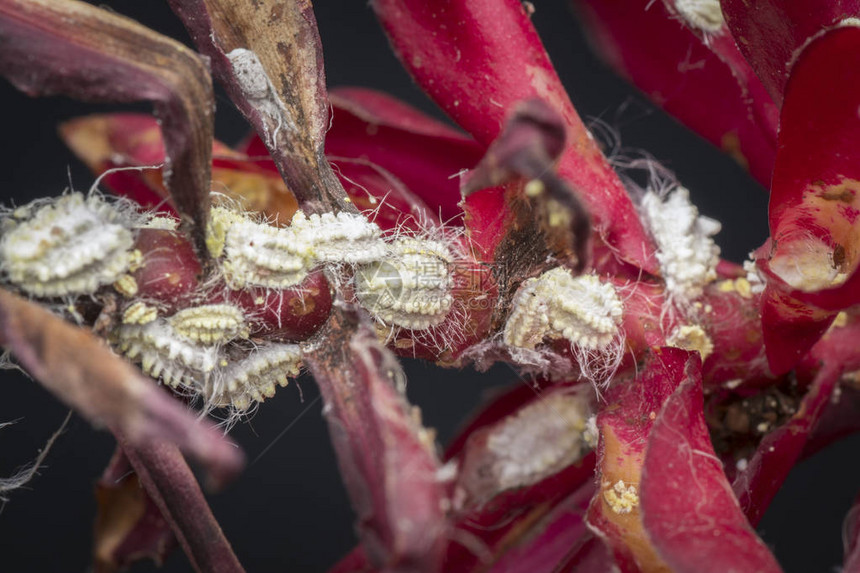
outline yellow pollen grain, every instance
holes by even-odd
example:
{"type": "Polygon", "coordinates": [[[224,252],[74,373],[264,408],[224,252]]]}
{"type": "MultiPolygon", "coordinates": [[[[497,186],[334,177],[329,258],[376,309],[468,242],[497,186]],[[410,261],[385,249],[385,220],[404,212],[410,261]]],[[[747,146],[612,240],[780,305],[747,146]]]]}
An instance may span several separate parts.
{"type": "Polygon", "coordinates": [[[136,295],[138,291],[138,285],[134,277],[128,274],[124,274],[119,277],[113,285],[114,289],[125,297],[132,297],[136,295]]]}
{"type": "Polygon", "coordinates": [[[604,489],[603,494],[604,500],[609,506],[611,510],[617,514],[630,514],[639,504],[639,498],[636,486],[632,485],[626,485],[623,480],[619,480],[612,486],[604,489]]]}

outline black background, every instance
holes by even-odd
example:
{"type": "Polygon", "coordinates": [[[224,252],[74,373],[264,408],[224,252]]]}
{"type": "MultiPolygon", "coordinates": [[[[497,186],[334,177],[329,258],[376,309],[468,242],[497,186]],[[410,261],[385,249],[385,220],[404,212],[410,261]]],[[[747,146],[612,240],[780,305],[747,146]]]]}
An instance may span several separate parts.
{"type": "MultiPolygon", "coordinates": [[[[238,425],[233,432],[251,461],[241,478],[223,493],[211,497],[212,507],[248,572],[325,570],[354,544],[353,516],[338,474],[313,380],[304,377],[264,404],[250,422],[238,425]]],[[[725,257],[739,262],[766,238],[766,194],[734,163],[656,110],[592,56],[567,4],[560,0],[536,0],[533,20],[580,114],[587,120],[599,120],[619,133],[623,146],[631,150],[645,150],[676,172],[703,213],[724,222],[718,241],[725,257]]],[[[39,474],[25,489],[13,493],[0,514],[0,571],[84,572],[90,569],[91,531],[94,513],[92,486],[112,453],[113,441],[108,433],[94,430],[75,416],[39,474]]],[[[860,440],[853,438],[797,466],[759,528],[765,540],[774,549],[787,572],[830,571],[841,561],[841,523],[860,481],[857,453],[860,440]]],[[[56,136],[56,125],[64,119],[114,108],[76,103],[62,98],[30,100],[0,80],[0,192],[6,202],[59,194],[70,182],[85,191],[93,178],[67,151],[56,136]]],[[[438,117],[442,117],[399,66],[368,6],[356,0],[317,0],[316,12],[324,45],[329,86],[360,85],[387,91],[438,117]]],[[[0,430],[0,475],[8,475],[32,458],[65,415],[66,409],[38,385],[13,372],[3,372],[0,384],[0,421],[18,420],[15,425],[0,430]]],[[[519,383],[515,372],[500,366],[485,374],[442,370],[419,362],[407,362],[410,398],[422,407],[427,424],[436,427],[444,444],[489,387],[519,383]]],[[[133,17],[161,32],[188,42],[180,24],[161,1],[121,0],[103,6],[133,17]]],[[[218,96],[217,137],[235,144],[248,128],[223,95],[218,96]]],[[[167,560],[164,571],[190,571],[190,567],[179,551],[167,560]]],[[[148,562],[133,571],[153,571],[148,562]]]]}

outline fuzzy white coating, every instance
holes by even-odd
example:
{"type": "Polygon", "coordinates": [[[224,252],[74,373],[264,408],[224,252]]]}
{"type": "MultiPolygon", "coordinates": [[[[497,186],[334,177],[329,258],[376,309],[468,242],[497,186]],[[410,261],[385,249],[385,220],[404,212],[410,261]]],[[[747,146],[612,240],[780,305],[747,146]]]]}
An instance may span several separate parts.
{"type": "Polygon", "coordinates": [[[254,403],[273,396],[277,386],[287,386],[288,378],[298,375],[301,363],[301,353],[298,345],[274,343],[258,345],[249,352],[234,348],[232,353],[223,345],[199,343],[179,335],[168,319],[159,318],[144,324],[134,323],[122,324],[113,329],[109,339],[114,348],[139,365],[144,372],[172,387],[191,394],[204,396],[207,407],[231,407],[237,410],[246,410],[254,403]]]}
{"type": "Polygon", "coordinates": [[[642,216],[658,247],[657,256],[668,293],[677,303],[687,303],[701,296],[705,285],[716,279],[716,267],[719,261],[720,249],[711,238],[720,231],[720,223],[707,217],[700,216],[698,210],[690,202],[688,189],[677,187],[664,198],[650,191],[643,197],[641,208],[642,216]]]}
{"type": "Polygon", "coordinates": [[[0,263],[8,280],[22,290],[34,296],[45,297],[91,294],[102,286],[116,282],[124,273],[132,261],[133,236],[129,216],[97,195],[84,196],[80,193],[71,193],[55,199],[37,202],[14,211],[3,223],[3,235],[0,241],[0,263]]]}
{"type": "Polygon", "coordinates": [[[567,339],[572,345],[588,349],[598,349],[608,346],[618,334],[623,311],[623,305],[613,286],[592,275],[582,275],[574,277],[568,269],[557,267],[537,277],[524,281],[513,298],[511,311],[505,326],[503,337],[505,344],[517,348],[534,349],[546,339],[567,339]]]}
{"type": "Polygon", "coordinates": [[[301,246],[317,263],[347,263],[354,264],[370,262],[378,259],[385,255],[386,247],[381,237],[381,231],[377,225],[369,221],[363,215],[344,212],[305,215],[298,211],[294,216],[288,229],[294,234],[296,244],[301,246]]]}
{"type": "Polygon", "coordinates": [[[451,254],[444,244],[438,241],[413,238],[398,238],[389,244],[385,256],[376,261],[357,267],[355,275],[356,298],[375,317],[384,323],[414,330],[421,330],[442,324],[453,304],[453,297],[451,293],[452,281],[450,274],[451,254]]]}
{"type": "Polygon", "coordinates": [[[536,401],[497,423],[487,430],[485,446],[466,452],[459,482],[471,498],[480,502],[506,490],[536,483],[577,461],[590,449],[584,434],[591,409],[588,394],[583,392],[562,393],[558,392],[536,401]]]}

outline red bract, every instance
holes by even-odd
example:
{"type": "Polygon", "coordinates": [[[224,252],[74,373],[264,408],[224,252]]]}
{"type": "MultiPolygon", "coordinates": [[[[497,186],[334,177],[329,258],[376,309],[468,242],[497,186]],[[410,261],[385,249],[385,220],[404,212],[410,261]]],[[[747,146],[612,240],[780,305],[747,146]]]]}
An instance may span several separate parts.
{"type": "MultiPolygon", "coordinates": [[[[796,462],[857,428],[858,384],[858,158],[852,151],[860,125],[860,34],[853,2],[702,2],[581,1],[587,25],[604,57],[669,112],[741,161],[770,191],[770,238],[743,267],[718,258],[717,223],[698,214],[685,188],[653,164],[642,189],[629,172],[616,173],[573,107],[529,19],[529,5],[513,0],[374,0],[372,5],[398,56],[417,82],[467,133],[459,131],[368,87],[326,90],[320,40],[309,1],[168,0],[204,57],[117,15],[71,0],[34,0],[0,5],[0,70],[30,94],[62,93],[85,99],[153,102],[162,122],[141,114],[106,114],[71,120],[60,129],[66,143],[121,200],[73,193],[0,213],[0,341],[38,381],[89,420],[114,431],[121,447],[105,474],[95,553],[106,572],[146,555],[159,561],[175,539],[198,571],[242,571],[179,450],[203,463],[215,486],[236,475],[242,454],[129,364],[129,360],[184,398],[235,421],[306,367],[319,385],[332,442],[357,518],[360,544],[334,571],[556,572],[779,571],[780,567],[753,529],[796,462]],[[444,452],[408,400],[397,354],[430,360],[441,367],[509,365],[532,380],[485,403],[444,452]],[[212,139],[212,82],[204,62],[254,129],[236,150],[212,139]]],[[[856,509],[847,526],[846,571],[858,570],[856,509]]]]}
{"type": "MultiPolygon", "coordinates": [[[[681,17],[672,17],[666,2],[641,0],[583,0],[575,3],[580,9],[587,25],[586,31],[603,58],[644,92],[651,100],[734,158],[750,170],[754,177],[765,186],[769,185],[776,147],[777,110],[747,63],[739,56],[719,54],[717,43],[727,35],[727,31],[709,32],[706,36],[689,28],[681,17]]],[[[730,40],[725,43],[729,49],[738,50],[730,40]]]]}

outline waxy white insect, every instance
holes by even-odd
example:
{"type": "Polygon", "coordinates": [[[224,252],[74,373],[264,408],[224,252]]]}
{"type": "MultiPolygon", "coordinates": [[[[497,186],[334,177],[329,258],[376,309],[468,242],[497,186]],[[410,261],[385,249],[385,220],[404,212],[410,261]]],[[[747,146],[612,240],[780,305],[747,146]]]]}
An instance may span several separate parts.
{"type": "Polygon", "coordinates": [[[140,364],[143,371],[154,378],[160,378],[169,386],[176,388],[184,388],[199,393],[206,387],[210,376],[219,365],[219,353],[217,347],[196,344],[178,335],[166,319],[160,318],[145,324],[120,324],[111,332],[109,339],[113,346],[130,359],[140,364]]]}
{"type": "Polygon", "coordinates": [[[537,277],[524,281],[513,298],[511,311],[503,333],[504,343],[512,347],[533,350],[546,339],[565,339],[575,346],[587,349],[601,349],[608,346],[618,336],[623,310],[623,305],[613,286],[592,275],[573,276],[568,269],[557,267],[537,277]]]}
{"type": "Polygon", "coordinates": [[[714,34],[719,33],[725,22],[721,7],[719,0],[674,0],[674,6],[676,10],[681,17],[689,26],[706,34],[714,34]]]}
{"type": "Polygon", "coordinates": [[[360,266],[356,269],[355,278],[356,296],[360,303],[376,318],[386,324],[411,329],[425,329],[442,324],[453,304],[451,272],[452,255],[442,242],[412,238],[398,238],[389,244],[386,256],[370,264],[360,266]]]}
{"type": "Polygon", "coordinates": [[[9,282],[29,294],[40,297],[55,297],[91,294],[102,286],[114,283],[121,277],[133,260],[132,247],[134,240],[128,215],[96,194],[86,197],[80,193],[71,193],[55,199],[35,202],[11,212],[3,222],[3,235],[0,241],[0,265],[9,282]]]}
{"type": "Polygon", "coordinates": [[[248,328],[242,309],[231,304],[211,304],[191,307],[178,311],[168,319],[174,331],[179,335],[191,341],[205,345],[222,344],[234,339],[248,337],[248,328]]]}
{"type": "Polygon", "coordinates": [[[246,410],[251,404],[274,396],[277,386],[285,387],[291,378],[299,375],[301,363],[301,354],[299,346],[294,344],[270,344],[256,348],[246,358],[230,363],[226,368],[217,372],[212,385],[211,403],[216,406],[231,406],[238,410],[246,410]]]}
{"type": "Polygon", "coordinates": [[[688,189],[677,187],[664,198],[652,192],[646,193],[641,204],[643,219],[659,247],[656,254],[668,293],[674,302],[686,304],[701,296],[705,285],[716,279],[716,267],[719,262],[720,249],[711,238],[720,231],[720,223],[707,217],[700,216],[695,206],[690,202],[688,189]]]}
{"type": "Polygon", "coordinates": [[[289,227],[276,227],[255,221],[241,214],[222,208],[213,209],[207,245],[214,257],[223,256],[222,266],[226,280],[233,290],[253,286],[272,288],[287,288],[298,284],[319,264],[364,263],[380,259],[385,255],[387,247],[381,237],[380,229],[361,215],[345,213],[306,216],[300,212],[295,214],[289,227]]]}
{"type": "Polygon", "coordinates": [[[479,501],[496,495],[502,491],[536,483],[577,461],[590,449],[584,434],[591,409],[590,395],[585,392],[557,392],[544,398],[537,400],[486,430],[486,448],[475,450],[480,453],[472,456],[467,455],[463,462],[459,484],[473,500],[479,501]]]}

